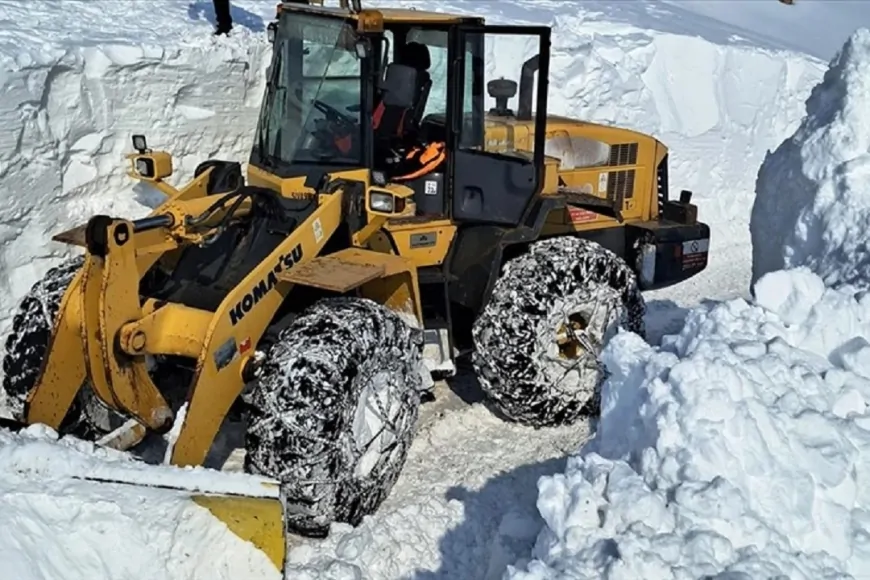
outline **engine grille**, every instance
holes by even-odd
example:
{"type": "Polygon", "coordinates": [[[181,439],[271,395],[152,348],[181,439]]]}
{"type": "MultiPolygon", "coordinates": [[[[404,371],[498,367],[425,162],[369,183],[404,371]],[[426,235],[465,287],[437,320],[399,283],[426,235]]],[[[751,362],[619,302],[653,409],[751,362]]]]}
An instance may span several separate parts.
{"type": "Polygon", "coordinates": [[[610,171],[608,178],[607,190],[608,200],[620,202],[620,208],[622,200],[633,198],[635,178],[635,169],[630,170],[616,171],[610,171]]]}
{"type": "Polygon", "coordinates": [[[611,145],[610,154],[610,159],[608,165],[612,167],[628,165],[636,165],[638,154],[638,143],[627,143],[625,144],[611,145]]]}

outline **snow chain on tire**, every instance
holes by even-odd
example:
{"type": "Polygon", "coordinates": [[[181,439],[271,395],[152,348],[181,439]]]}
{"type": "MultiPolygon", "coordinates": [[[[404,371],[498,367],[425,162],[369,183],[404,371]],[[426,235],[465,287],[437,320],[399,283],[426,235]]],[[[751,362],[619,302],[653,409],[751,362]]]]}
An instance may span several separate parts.
{"type": "Polygon", "coordinates": [[[293,532],[311,536],[324,536],[334,521],[358,525],[362,517],[375,511],[391,490],[403,466],[414,434],[422,388],[422,333],[408,326],[397,314],[371,300],[352,298],[329,298],[316,303],[279,334],[278,339],[266,355],[258,385],[250,397],[246,445],[246,471],[280,479],[287,502],[286,526],[293,532]]]}
{"type": "MultiPolygon", "coordinates": [[[[55,319],[65,292],[84,262],[84,256],[75,256],[48,270],[42,279],[36,282],[21,302],[12,322],[12,328],[6,340],[3,364],[4,375],[2,384],[11,413],[16,420],[23,421],[24,404],[38,377],[42,362],[46,355],[55,319]]],[[[89,387],[85,385],[79,392],[59,430],[61,434],[71,434],[84,439],[91,439],[108,433],[118,416],[97,401],[89,387]]]]}
{"type": "Polygon", "coordinates": [[[634,273],[622,259],[596,243],[573,237],[558,237],[532,243],[526,253],[506,262],[489,301],[473,326],[474,351],[473,360],[482,388],[495,408],[512,420],[536,427],[571,424],[583,415],[598,414],[600,404],[600,386],[607,374],[598,358],[603,347],[619,326],[643,336],[645,304],[634,273]],[[556,335],[575,336],[580,346],[572,356],[560,355],[556,335]],[[588,327],[585,331],[564,330],[570,326],[568,316],[577,313],[588,327]]]}

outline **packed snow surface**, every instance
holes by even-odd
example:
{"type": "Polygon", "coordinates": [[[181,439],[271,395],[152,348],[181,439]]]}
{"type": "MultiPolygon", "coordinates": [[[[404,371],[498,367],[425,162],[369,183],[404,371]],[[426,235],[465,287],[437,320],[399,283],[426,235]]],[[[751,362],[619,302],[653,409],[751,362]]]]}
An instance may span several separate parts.
{"type": "MultiPolygon", "coordinates": [[[[836,511],[858,502],[834,476],[859,460],[859,450],[841,460],[837,443],[860,440],[851,426],[832,436],[830,414],[857,423],[842,413],[864,401],[862,386],[839,398],[822,388],[842,373],[844,385],[857,385],[864,342],[836,350],[840,334],[812,314],[844,295],[821,290],[813,300],[794,290],[787,314],[769,294],[756,305],[739,301],[695,311],[681,335],[658,350],[627,334],[608,350],[614,372],[605,417],[636,417],[637,444],[617,438],[618,427],[605,422],[596,440],[570,463],[567,474],[545,480],[536,510],[534,485],[539,477],[564,471],[564,456],[578,449],[588,435],[588,425],[536,431],[501,422],[479,403],[442,410],[416,440],[405,471],[381,511],[355,529],[337,525],[327,541],[292,541],[287,567],[291,578],[501,578],[507,565],[534,554],[532,569],[590,569],[584,553],[607,565],[610,545],[621,546],[637,570],[658,557],[664,570],[676,562],[690,570],[724,569],[751,558],[737,548],[757,542],[760,560],[787,572],[785,532],[796,549],[813,548],[790,564],[815,572],[824,558],[814,552],[838,540],[827,559],[831,570],[846,570],[847,548],[861,563],[860,537],[845,534],[864,512],[836,511]],[[775,428],[798,437],[789,452],[809,447],[816,451],[790,464],[796,484],[790,493],[774,494],[760,484],[775,468],[760,463],[774,448],[746,448],[728,464],[755,469],[728,471],[709,493],[691,486],[721,471],[736,440],[668,421],[719,421],[718,408],[699,402],[721,401],[721,412],[739,418],[726,426],[751,433],[752,419],[760,420],[757,440],[776,444],[775,428]],[[751,383],[734,394],[725,377],[750,375],[760,385],[765,373],[713,366],[722,376],[715,398],[690,388],[691,372],[717,347],[733,362],[799,355],[799,347],[813,352],[804,372],[793,358],[781,370],[784,377],[816,377],[816,394],[803,387],[772,402],[751,383]],[[572,522],[590,523],[576,512],[586,465],[613,465],[614,477],[589,476],[589,500],[615,506],[605,529],[577,534],[572,522]],[[810,439],[803,414],[787,425],[775,405],[812,408],[819,417],[820,440],[810,439]],[[732,529],[702,511],[719,484],[731,492],[721,509],[732,529]],[[657,507],[664,481],[686,482],[673,507],[657,507]],[[831,343],[796,338],[791,331],[812,319],[831,343]],[[790,529],[774,516],[783,504],[797,511],[790,529]],[[739,326],[748,350],[728,346],[731,326],[739,326]],[[590,533],[604,539],[577,557],[579,543],[590,533]],[[819,510],[822,533],[810,528],[807,505],[819,510]],[[687,526],[668,509],[695,520],[699,534],[679,532],[687,526]],[[670,459],[661,469],[640,460],[653,452],[670,459]],[[813,476],[822,460],[832,465],[816,488],[813,476]],[[664,534],[657,552],[643,524],[664,534]],[[648,511],[648,518],[627,509],[626,496],[648,511]],[[833,349],[838,353],[823,372],[819,356],[833,349]],[[557,485],[565,485],[565,502],[555,501],[557,485]],[[662,368],[681,359],[684,372],[662,368]],[[670,381],[681,398],[661,392],[670,381]],[[673,473],[678,460],[693,468],[673,473]],[[616,488],[599,491],[611,479],[616,488]]],[[[0,186],[7,196],[0,214],[0,337],[7,332],[15,304],[45,271],[73,250],[48,240],[52,234],[80,224],[96,212],[141,217],[154,201],[146,187],[133,187],[122,167],[132,133],[146,133],[151,146],[173,152],[177,184],[190,177],[198,162],[214,157],[246,160],[271,52],[263,31],[274,10],[274,2],[232,0],[236,28],[230,38],[211,38],[211,0],[21,2],[0,0],[0,60],[4,67],[0,105],[0,186]]],[[[665,311],[668,331],[682,328],[682,309],[705,297],[728,298],[744,294],[749,276],[748,208],[752,205],[754,170],[766,153],[799,125],[803,102],[825,69],[817,59],[783,49],[787,44],[672,6],[653,2],[455,1],[436,8],[485,14],[491,22],[545,23],[553,26],[550,111],[651,133],[670,146],[671,190],[692,189],[702,218],[713,226],[711,268],[683,286],[649,295],[653,317],[665,311]]],[[[19,436],[0,431],[0,559],[11,577],[22,579],[139,577],[142,573],[169,578],[275,578],[266,560],[180,494],[122,486],[94,486],[75,478],[82,470],[118,474],[137,469],[119,455],[97,452],[34,427],[19,436]]],[[[488,77],[516,78],[531,46],[504,36],[487,45],[488,77]]],[[[771,276],[771,286],[819,288],[816,277],[771,276]]],[[[167,475],[160,469],[143,469],[140,480],[156,482],[167,475]]],[[[863,336],[857,313],[843,337],[863,336]]],[[[426,7],[431,1],[383,1],[376,4],[426,7]]],[[[662,320],[647,322],[654,338],[663,333],[662,320]]],[[[209,474],[190,470],[188,484],[209,474]]]]}
{"type": "Polygon", "coordinates": [[[570,461],[565,472],[539,480],[538,508],[546,523],[533,552],[534,561],[507,574],[513,580],[537,580],[563,578],[774,578],[806,579],[864,577],[870,568],[870,362],[870,294],[850,288],[828,289],[817,275],[804,268],[767,274],[755,285],[756,302],[739,299],[695,309],[681,332],[654,348],[630,333],[622,333],[607,346],[604,359],[613,375],[604,387],[602,418],[594,438],[570,461]]]}
{"type": "Polygon", "coordinates": [[[867,286],[870,261],[867,233],[870,229],[870,81],[870,30],[863,28],[850,37],[806,102],[806,115],[797,130],[766,158],[758,173],[757,192],[750,223],[753,242],[753,279],[780,268],[806,265],[819,274],[828,285],[849,283],[867,286]]]}

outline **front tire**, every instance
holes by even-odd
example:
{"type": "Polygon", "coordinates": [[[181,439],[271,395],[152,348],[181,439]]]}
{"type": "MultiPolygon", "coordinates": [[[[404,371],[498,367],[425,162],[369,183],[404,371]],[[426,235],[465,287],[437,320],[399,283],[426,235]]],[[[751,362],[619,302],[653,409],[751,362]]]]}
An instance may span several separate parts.
{"type": "Polygon", "coordinates": [[[643,336],[645,306],[634,272],[615,254],[593,242],[573,237],[558,237],[532,243],[527,252],[505,263],[501,276],[496,282],[491,299],[475,322],[472,331],[474,345],[473,362],[483,390],[494,407],[508,418],[535,427],[572,424],[582,416],[598,414],[600,404],[600,387],[607,373],[598,359],[601,351],[620,326],[643,336]]]}
{"type": "MultiPolygon", "coordinates": [[[[48,270],[42,279],[36,282],[22,300],[13,319],[11,331],[7,337],[2,365],[4,373],[2,385],[6,398],[6,403],[15,421],[24,422],[24,404],[39,377],[42,361],[46,357],[53,327],[65,292],[84,262],[84,256],[75,256],[48,270]]],[[[70,434],[83,439],[94,439],[106,434],[123,422],[121,417],[101,404],[96,398],[88,385],[83,385],[58,430],[61,435],[70,434]]]]}
{"type": "Polygon", "coordinates": [[[317,302],[281,333],[266,357],[257,386],[250,398],[246,445],[246,471],[279,479],[288,502],[286,525],[293,532],[311,536],[324,536],[333,522],[356,524],[379,507],[398,479],[414,435],[422,391],[422,333],[406,325],[397,314],[368,299],[336,298],[317,302]]]}

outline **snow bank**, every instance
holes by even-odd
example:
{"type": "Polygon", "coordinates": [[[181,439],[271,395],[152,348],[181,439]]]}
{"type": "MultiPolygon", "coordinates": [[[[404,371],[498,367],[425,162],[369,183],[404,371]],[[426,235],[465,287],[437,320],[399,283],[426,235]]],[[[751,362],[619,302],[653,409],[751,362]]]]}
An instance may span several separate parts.
{"type": "MultiPolygon", "coordinates": [[[[134,468],[126,455],[106,450],[95,451],[91,445],[72,439],[55,440],[56,434],[46,428],[35,426],[15,436],[0,430],[0,560],[3,564],[4,577],[25,580],[60,578],[67,580],[115,580],[121,578],[159,577],[169,580],[227,580],[241,578],[256,580],[277,580],[281,576],[264,554],[232,533],[205,510],[190,502],[183,493],[123,485],[95,484],[75,479],[75,474],[101,477],[114,467],[121,470],[134,468]]],[[[140,467],[139,475],[149,475],[140,467]]]]}
{"type": "Polygon", "coordinates": [[[867,244],[867,233],[870,228],[870,80],[870,29],[861,29],[850,37],[806,102],[806,115],[796,132],[766,157],[758,173],[756,198],[750,224],[753,247],[753,281],[770,271],[805,265],[821,276],[829,286],[847,283],[869,286],[867,270],[870,265],[870,249],[867,244]]]}
{"type": "Polygon", "coordinates": [[[570,459],[566,472],[539,480],[538,507],[546,523],[529,562],[508,571],[512,580],[571,578],[787,578],[800,579],[864,577],[870,566],[870,419],[870,295],[849,287],[833,290],[807,268],[770,273],[757,282],[755,304],[739,299],[693,310],[680,334],[668,337],[661,348],[652,348],[633,334],[622,333],[606,348],[606,362],[613,375],[604,386],[602,419],[597,434],[580,454],[570,459]]]}
{"type": "MultiPolygon", "coordinates": [[[[259,107],[266,58],[270,55],[261,18],[236,6],[237,32],[231,39],[210,37],[211,27],[203,17],[206,8],[211,13],[211,1],[120,2],[112,1],[63,2],[0,2],[0,20],[6,23],[0,35],[0,151],[0,189],[4,194],[0,223],[0,335],[7,333],[15,304],[45,271],[75,250],[49,240],[51,235],[80,224],[94,213],[112,213],[138,217],[149,211],[125,172],[123,154],[130,151],[130,136],[145,132],[152,146],[169,150],[175,155],[176,179],[190,178],[196,165],[211,155],[246,159],[259,107]]],[[[274,15],[274,3],[253,2],[274,15]]]]}

